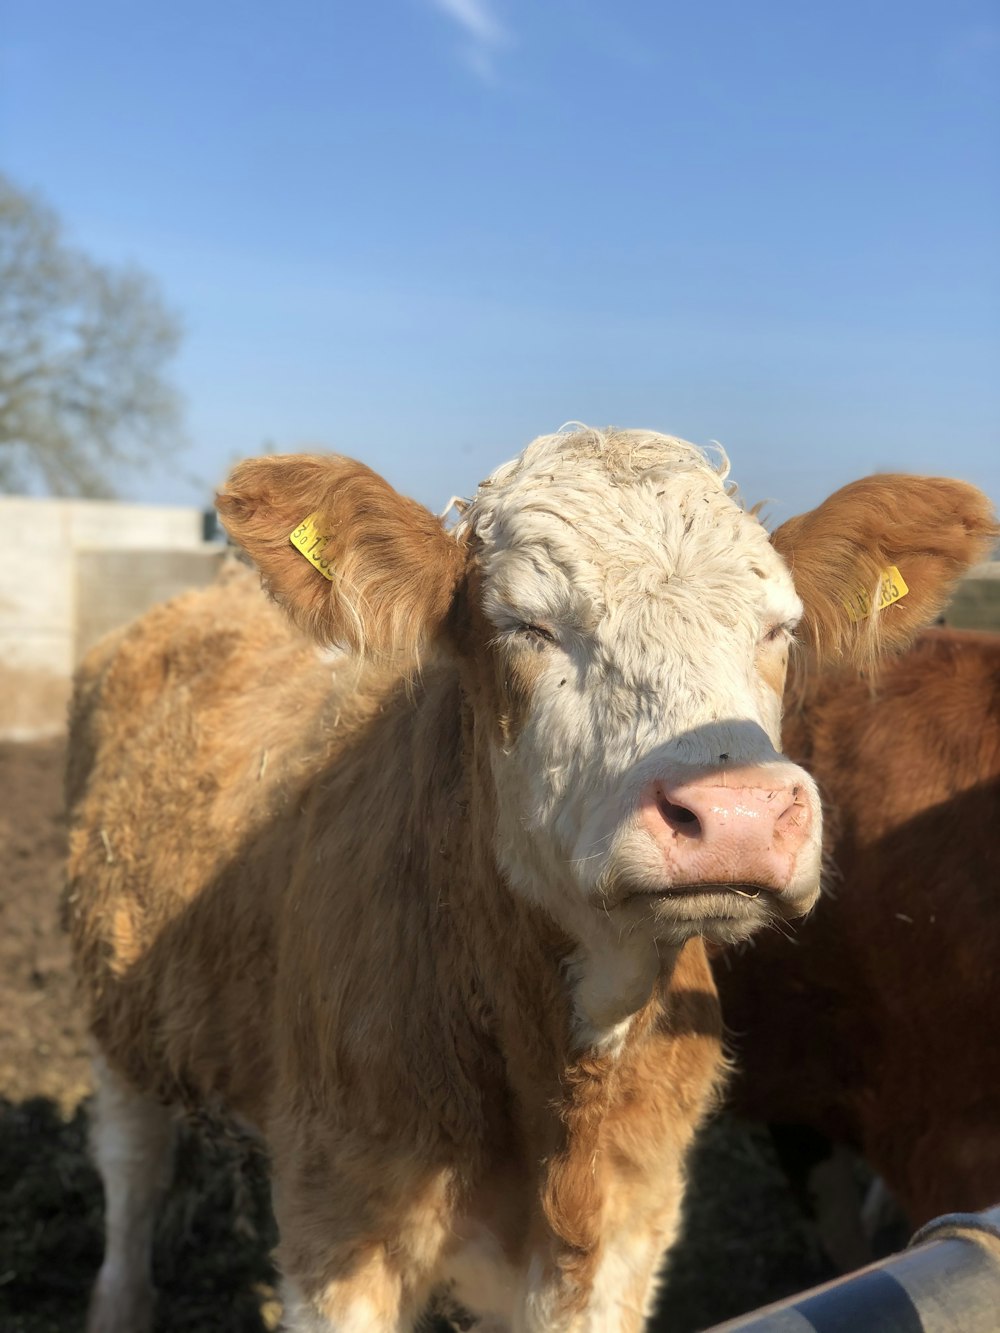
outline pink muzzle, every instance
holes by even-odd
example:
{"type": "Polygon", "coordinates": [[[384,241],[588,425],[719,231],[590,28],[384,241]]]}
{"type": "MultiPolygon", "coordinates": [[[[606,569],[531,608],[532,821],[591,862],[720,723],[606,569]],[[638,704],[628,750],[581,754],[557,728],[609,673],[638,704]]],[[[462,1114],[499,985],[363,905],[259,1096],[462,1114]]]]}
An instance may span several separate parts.
{"type": "Polygon", "coordinates": [[[735,885],[781,893],[794,879],[798,854],[809,840],[813,821],[812,803],[804,782],[781,782],[772,768],[743,767],[730,770],[717,770],[689,782],[655,780],[647,784],[640,795],[639,826],[654,839],[663,856],[667,879],[679,890],[715,885],[735,885]]]}

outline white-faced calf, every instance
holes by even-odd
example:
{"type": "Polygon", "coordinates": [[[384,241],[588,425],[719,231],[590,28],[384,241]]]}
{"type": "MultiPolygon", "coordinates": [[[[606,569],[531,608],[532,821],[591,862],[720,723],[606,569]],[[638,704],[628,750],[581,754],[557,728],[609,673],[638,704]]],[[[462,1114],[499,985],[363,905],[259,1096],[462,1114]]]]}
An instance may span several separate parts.
{"type": "Polygon", "coordinates": [[[453,533],[358,462],[336,457],[272,457],[240,464],[218,498],[225,525],[255,560],[279,612],[242,572],[154,612],[90,654],[77,679],[69,779],[72,831],[67,907],[99,1056],[95,1147],[107,1197],[107,1250],[90,1311],[90,1333],[139,1333],[150,1317],[149,1247],[154,1205],[166,1182],[173,1107],[196,1103],[225,1109],[256,1128],[270,1150],[288,1330],[406,1330],[438,1296],[463,1302],[493,1330],[639,1330],[653,1298],[657,1269],[676,1232],[686,1151],[722,1080],[721,1021],[703,941],[730,942],[809,909],[819,891],[821,814],[813,781],[780,753],[781,697],[792,636],[813,659],[867,660],[904,642],[936,612],[952,581],[984,551],[991,523],[986,499],[963,483],[889,476],[856,483],[770,537],[696,447],[652,433],[581,430],[539,439],[482,485],[453,533]],[[857,618],[857,596],[874,595],[895,565],[911,591],[875,616],[857,618]]]}

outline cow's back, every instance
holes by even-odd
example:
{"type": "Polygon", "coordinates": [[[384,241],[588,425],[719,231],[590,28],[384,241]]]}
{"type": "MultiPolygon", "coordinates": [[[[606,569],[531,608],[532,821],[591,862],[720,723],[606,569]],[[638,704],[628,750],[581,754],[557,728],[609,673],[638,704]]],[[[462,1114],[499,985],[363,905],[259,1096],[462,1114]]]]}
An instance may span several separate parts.
{"type": "Polygon", "coordinates": [[[134,1080],[169,1096],[217,1094],[252,1113],[256,1084],[266,1086],[268,1008],[273,957],[271,885],[275,860],[288,861],[293,843],[289,824],[309,783],[336,745],[339,695],[348,694],[356,670],[347,660],[325,660],[262,595],[256,574],[234,565],[209,587],[169,602],[99,643],[78,669],[71,715],[67,792],[71,833],[65,910],[96,1037],[107,1055],[134,1080]]]}
{"type": "Polygon", "coordinates": [[[1000,982],[995,964],[1000,951],[1000,636],[933,630],[906,657],[886,666],[875,689],[864,680],[821,680],[803,710],[788,717],[787,749],[817,777],[827,811],[827,845],[832,861],[828,890],[813,915],[788,938],[763,937],[742,956],[719,961],[717,969],[726,1021],[733,1032],[741,1072],[733,1093],[739,1110],[761,1119],[806,1124],[862,1149],[896,1190],[915,1221],[942,1210],[986,1206],[1000,1193],[1000,1059],[993,1035],[1000,1020],[1000,982]]]}

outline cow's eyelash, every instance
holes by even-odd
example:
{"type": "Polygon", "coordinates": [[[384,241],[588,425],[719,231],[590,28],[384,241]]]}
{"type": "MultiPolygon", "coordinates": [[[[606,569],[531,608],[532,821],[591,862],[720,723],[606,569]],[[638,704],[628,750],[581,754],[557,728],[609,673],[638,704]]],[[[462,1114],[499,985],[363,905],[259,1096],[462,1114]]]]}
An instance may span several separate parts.
{"type": "Polygon", "coordinates": [[[764,633],[763,640],[766,642],[775,642],[779,637],[783,637],[790,641],[795,641],[797,637],[796,632],[796,627],[793,623],[782,622],[772,626],[764,633]]]}
{"type": "Polygon", "coordinates": [[[547,643],[554,644],[558,642],[556,635],[551,629],[544,625],[532,622],[522,622],[517,627],[517,633],[547,643]]]}

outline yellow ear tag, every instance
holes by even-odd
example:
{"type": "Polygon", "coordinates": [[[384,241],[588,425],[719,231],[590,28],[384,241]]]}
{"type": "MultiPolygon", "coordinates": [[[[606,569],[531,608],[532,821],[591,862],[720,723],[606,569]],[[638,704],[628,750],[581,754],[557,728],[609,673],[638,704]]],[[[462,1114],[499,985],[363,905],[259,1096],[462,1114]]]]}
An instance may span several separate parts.
{"type": "MultiPolygon", "coordinates": [[[[874,608],[876,612],[881,611],[907,595],[909,589],[897,567],[892,566],[882,572],[877,603],[874,608]]],[[[845,601],[844,605],[853,620],[859,621],[868,617],[873,613],[872,597],[866,589],[859,589],[850,601],[845,601]]]]}
{"type": "Polygon", "coordinates": [[[318,512],[314,512],[301,521],[288,537],[291,543],[327,580],[334,580],[330,564],[323,553],[330,538],[323,534],[317,526],[318,512]]]}

